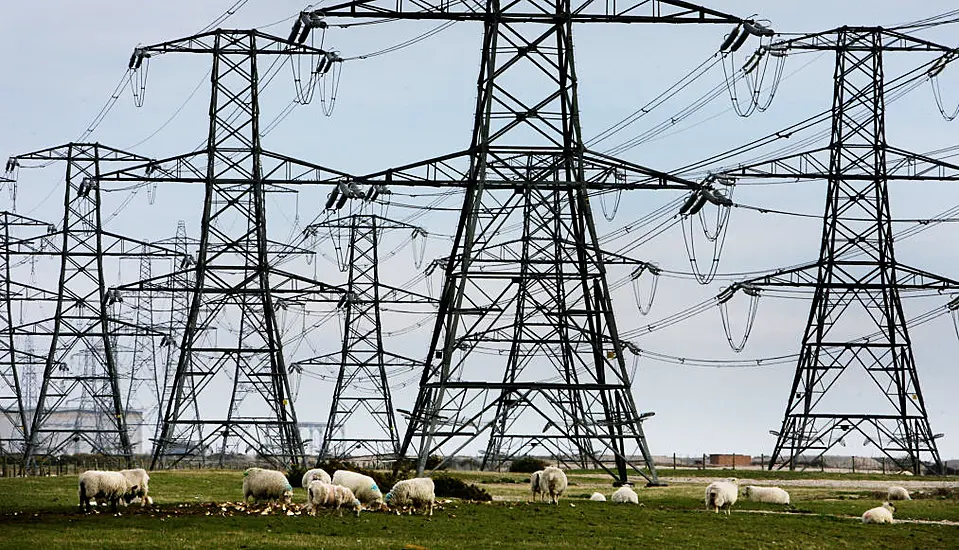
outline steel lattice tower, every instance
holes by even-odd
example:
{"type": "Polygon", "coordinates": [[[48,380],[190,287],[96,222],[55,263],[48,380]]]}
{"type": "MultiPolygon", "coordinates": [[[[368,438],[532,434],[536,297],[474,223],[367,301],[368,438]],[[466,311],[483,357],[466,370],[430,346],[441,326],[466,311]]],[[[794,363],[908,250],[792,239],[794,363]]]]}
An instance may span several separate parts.
{"type": "Polygon", "coordinates": [[[202,183],[205,191],[196,264],[188,268],[192,273],[192,288],[168,288],[168,275],[120,288],[154,288],[174,292],[190,291],[190,305],[162,426],[154,447],[153,468],[169,456],[174,461],[201,456],[216,445],[221,462],[227,454],[250,450],[279,464],[300,464],[304,459],[276,315],[278,301],[328,300],[340,290],[273,267],[276,253],[293,254],[305,251],[268,240],[265,194],[270,191],[289,191],[287,186],[319,180],[326,168],[264,150],[260,142],[259,57],[298,56],[311,59],[316,67],[329,67],[334,61],[331,53],[252,30],[218,30],[136,49],[130,67],[138,70],[151,56],[166,53],[192,53],[212,56],[210,123],[205,149],[103,175],[101,181],[120,181],[202,183]],[[233,387],[224,405],[214,397],[223,390],[211,381],[225,376],[233,387]]]}
{"type": "Polygon", "coordinates": [[[9,434],[0,435],[0,456],[19,460],[23,457],[34,405],[31,401],[31,394],[29,390],[31,370],[44,364],[44,358],[31,353],[26,349],[23,341],[17,330],[17,326],[22,320],[17,315],[17,306],[22,303],[24,297],[31,289],[16,282],[13,273],[16,252],[21,248],[20,241],[29,237],[21,233],[30,230],[44,232],[48,227],[47,223],[3,210],[0,214],[3,236],[3,248],[0,252],[0,275],[4,302],[0,310],[0,376],[0,413],[10,422],[11,430],[9,434]]]}
{"type": "Polygon", "coordinates": [[[433,302],[431,298],[381,283],[379,273],[379,245],[382,232],[390,230],[421,230],[416,226],[370,214],[356,214],[345,217],[332,219],[307,227],[306,231],[316,231],[323,227],[333,233],[348,232],[348,246],[343,263],[348,271],[347,291],[338,306],[344,310],[343,341],[341,351],[297,362],[298,367],[333,365],[338,367],[336,384],[318,460],[343,459],[358,450],[384,460],[399,457],[400,441],[388,379],[388,370],[422,364],[411,359],[384,349],[381,315],[381,306],[385,304],[421,304],[433,302]]]}
{"type": "Polygon", "coordinates": [[[465,197],[440,299],[438,315],[417,397],[401,452],[416,448],[419,472],[433,453],[456,454],[482,435],[490,436],[482,452],[485,467],[497,467],[523,453],[548,453],[566,464],[602,466],[621,481],[627,481],[627,463],[653,483],[658,481],[633,395],[610,299],[603,254],[598,242],[588,192],[593,189],[698,188],[696,184],[585,149],[581,131],[572,33],[573,23],[743,23],[739,18],[681,1],[656,1],[622,5],[581,0],[456,3],[357,0],[310,12],[318,17],[454,20],[482,22],[484,30],[475,116],[469,149],[359,178],[367,184],[465,186],[465,197]],[[643,456],[637,464],[628,455],[627,442],[643,456]],[[515,223],[522,228],[518,237],[501,231],[515,223]],[[603,462],[612,458],[613,469],[603,462]]]}
{"type": "Polygon", "coordinates": [[[54,255],[60,260],[55,291],[32,298],[53,301],[53,317],[36,320],[16,328],[19,334],[49,339],[39,395],[34,410],[24,453],[24,463],[29,466],[37,454],[55,454],[72,442],[85,441],[95,453],[124,456],[129,461],[132,451],[118,374],[116,337],[130,334],[131,326],[121,322],[112,311],[112,306],[123,298],[106,282],[103,259],[113,257],[147,256],[160,257],[171,254],[168,250],[106,231],[102,228],[100,190],[97,180],[104,165],[120,166],[144,163],[148,158],[94,143],[72,143],[12,157],[13,164],[23,161],[64,162],[66,167],[62,226],[59,230],[40,238],[59,241],[56,251],[46,251],[39,247],[19,253],[30,255],[54,255]],[[70,406],[79,401],[87,402],[95,416],[98,427],[71,426],[54,416],[72,413],[70,406]],[[75,360],[82,353],[90,354],[83,364],[70,364],[71,355],[75,360]]]}
{"type": "Polygon", "coordinates": [[[831,143],[826,147],[740,168],[731,173],[754,178],[782,177],[827,180],[828,184],[819,261],[745,282],[755,286],[811,287],[815,290],[784,418],[769,465],[794,468],[801,454],[811,452],[820,457],[854,432],[904,468],[920,474],[920,454],[928,454],[937,467],[942,466],[922,395],[899,293],[934,289],[943,290],[959,288],[958,282],[902,264],[895,259],[888,192],[889,180],[959,180],[959,167],[887,145],[885,131],[883,53],[893,51],[931,52],[943,55],[939,63],[951,61],[951,48],[879,28],[845,27],[771,44],[770,52],[785,52],[790,49],[836,51],[831,143]],[[851,391],[873,391],[871,404],[859,403],[851,391]],[[873,328],[876,332],[868,337],[863,334],[873,328]]]}

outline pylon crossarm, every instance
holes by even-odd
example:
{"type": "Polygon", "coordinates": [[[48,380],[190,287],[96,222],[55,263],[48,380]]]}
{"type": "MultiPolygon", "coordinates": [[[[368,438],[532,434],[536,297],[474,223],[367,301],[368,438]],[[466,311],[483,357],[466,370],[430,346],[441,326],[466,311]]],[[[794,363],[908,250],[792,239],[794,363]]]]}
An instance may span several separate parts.
{"type": "MultiPolygon", "coordinates": [[[[830,164],[831,147],[826,146],[808,151],[724,170],[723,174],[738,178],[767,179],[765,178],[808,180],[823,180],[831,177],[830,164]]],[[[888,146],[886,150],[886,179],[908,181],[959,181],[959,165],[954,164],[927,156],[888,146]]],[[[845,170],[841,176],[844,181],[870,181],[877,177],[873,173],[845,170]]],[[[855,151],[856,147],[846,147],[850,151],[855,151]]]]}
{"type": "MultiPolygon", "coordinates": [[[[824,286],[824,282],[818,281],[818,274],[822,264],[818,261],[786,269],[778,270],[769,274],[737,282],[734,286],[775,287],[802,287],[815,288],[824,286]]],[[[938,290],[942,292],[959,289],[959,281],[905,265],[897,262],[894,266],[897,275],[896,287],[901,290],[938,290]]],[[[850,287],[865,289],[880,289],[888,286],[888,282],[866,280],[873,272],[865,274],[863,280],[850,282],[843,284],[835,283],[827,286],[836,289],[850,287]]],[[[831,263],[837,268],[848,267],[869,267],[875,265],[875,261],[865,260],[861,261],[837,259],[831,263]]]]}
{"type": "Polygon", "coordinates": [[[882,51],[906,51],[913,52],[920,51],[939,52],[944,53],[956,51],[955,48],[943,45],[917,37],[878,27],[864,27],[847,26],[774,41],[767,48],[772,51],[801,50],[822,50],[835,51],[841,49],[845,51],[871,51],[875,48],[875,44],[868,41],[854,42],[842,42],[839,38],[840,33],[864,33],[872,34],[874,30],[880,36],[880,43],[882,51]]]}
{"type": "MultiPolygon", "coordinates": [[[[563,169],[570,158],[561,148],[503,147],[489,147],[483,186],[488,189],[521,189],[523,185],[535,186],[539,189],[558,190],[577,188],[600,190],[674,189],[687,190],[703,188],[703,184],[599,153],[588,151],[581,156],[583,181],[565,180],[549,176],[563,169]]],[[[435,157],[421,161],[352,178],[334,178],[329,182],[352,181],[363,184],[438,187],[466,187],[470,186],[469,161],[472,153],[467,150],[435,157]]]]}
{"type": "Polygon", "coordinates": [[[96,159],[100,162],[127,162],[131,163],[148,162],[150,158],[97,143],[69,143],[14,156],[10,159],[38,161],[69,161],[78,162],[96,159]]]}
{"type": "MultiPolygon", "coordinates": [[[[594,0],[571,0],[569,4],[569,13],[566,17],[574,23],[714,23],[738,24],[745,21],[738,17],[691,3],[677,0],[657,0],[619,3],[594,0]]],[[[491,2],[470,2],[394,0],[356,0],[315,10],[309,13],[321,17],[379,18],[426,20],[484,21],[489,20],[490,6],[500,4],[491,2]]],[[[552,24],[557,23],[555,2],[540,0],[522,0],[505,4],[508,10],[498,14],[498,21],[513,23],[530,22],[552,24]]]]}
{"type": "MultiPolygon", "coordinates": [[[[206,149],[138,164],[119,170],[104,173],[98,178],[100,182],[153,182],[160,183],[205,184],[209,179],[208,172],[210,155],[206,149]]],[[[261,180],[265,185],[272,186],[325,183],[352,178],[347,173],[316,164],[267,151],[261,151],[261,180]]],[[[240,185],[249,184],[249,177],[232,177],[217,178],[217,184],[226,185],[233,183],[240,185]]]]}
{"type": "Polygon", "coordinates": [[[299,43],[253,29],[217,29],[211,31],[155,44],[137,47],[134,52],[134,56],[141,54],[158,55],[168,53],[188,53],[209,54],[215,52],[222,55],[248,55],[252,53],[256,55],[318,55],[327,54],[326,50],[299,43]],[[249,42],[222,40],[225,37],[235,37],[246,41],[251,37],[256,38],[256,48],[250,49],[249,42]],[[217,38],[221,39],[221,43],[217,44],[217,38]]]}

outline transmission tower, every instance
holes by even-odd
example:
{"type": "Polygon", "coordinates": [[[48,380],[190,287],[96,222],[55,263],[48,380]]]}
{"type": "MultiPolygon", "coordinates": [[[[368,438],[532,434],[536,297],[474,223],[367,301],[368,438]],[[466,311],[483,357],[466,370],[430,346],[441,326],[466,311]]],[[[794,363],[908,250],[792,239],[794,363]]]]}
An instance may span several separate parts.
{"type": "Polygon", "coordinates": [[[358,178],[372,185],[465,186],[465,196],[450,258],[446,262],[444,286],[419,392],[401,448],[404,455],[415,446],[421,472],[430,454],[454,455],[481,436],[490,436],[482,454],[485,468],[497,467],[524,453],[547,453],[567,464],[600,466],[625,483],[628,464],[654,484],[658,480],[633,396],[611,303],[603,255],[599,247],[588,192],[601,189],[697,189],[700,185],[586,149],[581,133],[572,34],[573,23],[691,23],[742,24],[758,35],[772,32],[750,21],[681,1],[654,1],[619,5],[588,0],[452,2],[407,2],[359,0],[315,10],[308,15],[320,18],[418,19],[483,22],[484,32],[472,141],[466,150],[358,178]],[[502,230],[514,224],[522,228],[516,237],[502,230]],[[642,454],[638,463],[629,455],[628,444],[642,454]]]}
{"type": "Polygon", "coordinates": [[[181,269],[180,280],[173,281],[166,275],[119,288],[190,292],[190,304],[159,438],[154,443],[153,468],[169,458],[171,463],[202,456],[217,445],[221,463],[228,454],[252,451],[279,464],[300,464],[304,459],[275,310],[281,302],[327,301],[339,298],[339,289],[275,268],[276,256],[307,252],[270,241],[267,233],[266,192],[289,191],[290,185],[314,182],[328,175],[346,176],[320,166],[266,151],[261,148],[258,59],[262,57],[302,58],[312,63],[310,74],[320,76],[339,59],[322,50],[252,30],[218,30],[135,49],[130,68],[144,72],[151,56],[168,53],[192,53],[212,56],[210,123],[205,149],[103,175],[100,181],[201,183],[205,186],[200,240],[195,265],[181,269]],[[232,387],[227,400],[218,399],[225,383],[232,387]],[[185,287],[168,287],[184,283],[188,270],[193,282],[185,287]]]}
{"type": "Polygon", "coordinates": [[[100,191],[97,181],[103,165],[121,166],[142,163],[148,160],[144,157],[95,143],[71,143],[12,157],[7,166],[16,166],[25,161],[62,162],[66,164],[62,226],[59,230],[40,238],[58,241],[58,249],[49,251],[39,246],[19,253],[25,255],[55,255],[59,263],[55,285],[55,292],[35,296],[29,300],[49,300],[53,302],[53,316],[22,324],[16,331],[23,335],[44,338],[49,341],[38,398],[35,404],[23,462],[29,465],[38,454],[57,454],[69,444],[84,441],[94,453],[117,455],[131,459],[132,450],[120,386],[115,337],[132,334],[131,327],[117,318],[111,309],[123,296],[106,282],[103,259],[136,256],[160,257],[171,255],[171,251],[104,230],[102,225],[100,191]],[[76,427],[62,417],[85,412],[95,414],[100,428],[76,427]],[[91,354],[86,363],[70,362],[82,352],[91,354]],[[74,411],[76,403],[82,401],[91,411],[74,411]]]}
{"type": "Polygon", "coordinates": [[[23,455],[27,438],[28,428],[32,418],[32,404],[33,369],[44,363],[43,358],[26,349],[22,338],[18,336],[17,325],[23,321],[17,307],[30,289],[16,282],[13,272],[16,253],[22,248],[21,241],[29,237],[25,232],[43,232],[49,227],[47,223],[3,210],[0,214],[3,237],[3,248],[0,252],[0,273],[4,305],[0,308],[0,378],[0,412],[10,424],[12,431],[0,435],[0,456],[20,459],[23,455]]]}
{"type": "Polygon", "coordinates": [[[820,256],[816,262],[739,283],[756,287],[806,287],[815,289],[786,411],[768,467],[794,467],[801,454],[811,452],[820,457],[853,433],[907,470],[920,473],[920,454],[927,454],[938,468],[942,466],[924,403],[900,297],[900,292],[956,289],[959,282],[902,264],[895,259],[888,192],[889,180],[940,181],[959,180],[959,166],[886,145],[883,58],[885,52],[930,52],[941,55],[929,69],[951,62],[956,52],[951,48],[876,27],[846,27],[773,43],[768,52],[782,56],[789,50],[819,50],[836,52],[831,140],[828,146],[738,168],[730,173],[751,178],[790,178],[828,181],[820,256]],[[865,406],[857,399],[856,392],[873,391],[873,401],[865,406]],[[871,337],[863,338],[863,327],[877,329],[871,337]]]}
{"type": "Polygon", "coordinates": [[[341,459],[358,452],[382,459],[394,459],[399,456],[400,442],[388,378],[388,370],[416,366],[422,363],[384,349],[381,315],[381,307],[386,304],[421,304],[435,302],[428,297],[381,283],[379,275],[380,250],[379,245],[382,232],[391,230],[423,231],[416,226],[370,214],[356,214],[333,219],[306,227],[306,232],[328,229],[335,238],[342,232],[347,232],[349,241],[342,265],[348,270],[347,291],[338,305],[344,312],[343,341],[341,351],[297,362],[298,368],[336,365],[338,370],[333,397],[318,460],[341,459]]]}

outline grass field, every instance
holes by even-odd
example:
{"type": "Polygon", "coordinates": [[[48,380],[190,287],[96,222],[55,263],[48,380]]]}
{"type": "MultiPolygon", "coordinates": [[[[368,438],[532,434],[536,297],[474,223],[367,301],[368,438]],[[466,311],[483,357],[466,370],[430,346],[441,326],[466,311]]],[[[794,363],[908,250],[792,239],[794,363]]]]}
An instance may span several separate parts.
{"type": "MultiPolygon", "coordinates": [[[[792,508],[739,501],[730,517],[705,511],[701,496],[708,478],[657,488],[638,488],[641,506],[615,505],[584,500],[595,490],[611,494],[609,478],[599,473],[571,473],[568,495],[558,507],[528,502],[525,475],[465,472],[462,477],[487,489],[498,501],[489,504],[447,501],[430,517],[364,512],[359,518],[329,514],[314,518],[291,510],[259,515],[265,506],[253,507],[253,512],[215,504],[240,501],[241,473],[234,471],[181,471],[152,473],[150,487],[156,506],[145,511],[138,506],[122,508],[119,517],[108,513],[79,514],[77,510],[76,476],[0,479],[0,548],[97,548],[135,545],[140,548],[291,547],[328,548],[461,548],[626,548],[644,546],[656,548],[754,548],[758,547],[813,548],[959,548],[959,497],[953,492],[925,490],[925,498],[899,503],[896,518],[905,521],[894,525],[863,525],[857,517],[880,501],[874,489],[856,487],[854,483],[838,487],[818,486],[813,479],[802,486],[788,486],[793,502],[792,508]]],[[[298,503],[305,499],[303,489],[296,489],[298,503]]],[[[751,472],[739,471],[745,479],[751,472]]]]}

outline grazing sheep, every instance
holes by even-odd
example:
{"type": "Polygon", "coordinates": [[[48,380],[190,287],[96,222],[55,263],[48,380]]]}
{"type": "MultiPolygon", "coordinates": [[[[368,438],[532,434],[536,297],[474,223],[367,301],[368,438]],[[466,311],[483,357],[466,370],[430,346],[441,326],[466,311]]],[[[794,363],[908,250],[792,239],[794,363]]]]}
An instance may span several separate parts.
{"type": "Polygon", "coordinates": [[[432,516],[435,499],[435,491],[433,479],[427,477],[404,480],[397,482],[392,489],[385,497],[385,502],[392,506],[411,506],[410,515],[412,515],[414,509],[421,506],[425,507],[424,515],[428,509],[428,515],[432,516]]]}
{"type": "Polygon", "coordinates": [[[89,512],[91,499],[95,500],[98,505],[104,505],[108,500],[111,505],[111,510],[116,514],[118,504],[126,495],[137,490],[137,486],[132,486],[124,475],[119,472],[88,470],[79,475],[78,482],[79,510],[89,512]]]}
{"type": "Polygon", "coordinates": [[[561,469],[551,466],[547,466],[543,471],[539,479],[539,491],[548,496],[551,504],[558,504],[559,497],[564,494],[568,483],[566,475],[561,469]]]}
{"type": "Polygon", "coordinates": [[[893,514],[895,511],[895,506],[888,502],[884,502],[882,506],[873,508],[866,511],[862,516],[862,522],[865,524],[873,524],[894,523],[893,514]]]}
{"type": "Polygon", "coordinates": [[[906,488],[899,486],[892,486],[888,488],[887,495],[887,500],[891,501],[894,500],[911,500],[911,496],[906,488]]]}
{"type": "Polygon", "coordinates": [[[373,478],[359,473],[345,470],[336,470],[332,477],[332,483],[349,488],[360,501],[367,506],[375,505],[378,507],[383,507],[383,495],[373,478]]]}
{"type": "Polygon", "coordinates": [[[324,470],[319,468],[309,470],[303,475],[301,485],[304,489],[309,487],[310,482],[314,480],[318,480],[328,484],[332,482],[330,475],[324,470]]]}
{"type": "Polygon", "coordinates": [[[542,492],[539,485],[543,470],[539,470],[531,474],[530,481],[530,488],[533,497],[533,501],[539,501],[543,493],[542,492]]]}
{"type": "Polygon", "coordinates": [[[604,502],[607,500],[605,496],[601,493],[597,492],[595,492],[591,495],[589,500],[593,501],[604,502]]]}
{"type": "Polygon", "coordinates": [[[726,514],[729,515],[731,506],[737,501],[738,495],[738,479],[733,478],[723,481],[716,481],[708,485],[705,492],[705,501],[707,510],[713,509],[717,514],[721,508],[726,514]]]}
{"type": "Polygon", "coordinates": [[[292,487],[284,474],[280,471],[257,468],[248,468],[244,473],[243,488],[243,497],[245,501],[252,497],[255,502],[261,500],[282,500],[287,503],[291,503],[293,494],[292,487]]]}
{"type": "Polygon", "coordinates": [[[349,488],[324,482],[319,480],[312,480],[307,487],[307,508],[312,516],[316,516],[317,508],[332,508],[340,511],[341,516],[344,508],[354,511],[357,518],[362,508],[362,505],[349,488]]]}
{"type": "Polygon", "coordinates": [[[638,504],[638,496],[632,488],[627,485],[623,485],[612,494],[611,501],[615,503],[625,503],[638,504]]]}
{"type": "Polygon", "coordinates": [[[148,494],[149,488],[149,474],[142,468],[122,470],[120,472],[128,481],[131,487],[136,488],[124,496],[125,504],[129,504],[138,498],[141,500],[141,506],[145,507],[152,504],[153,500],[148,494]]]}
{"type": "Polygon", "coordinates": [[[747,499],[756,502],[790,505],[790,497],[788,492],[778,487],[745,486],[743,490],[743,494],[747,499]]]}

